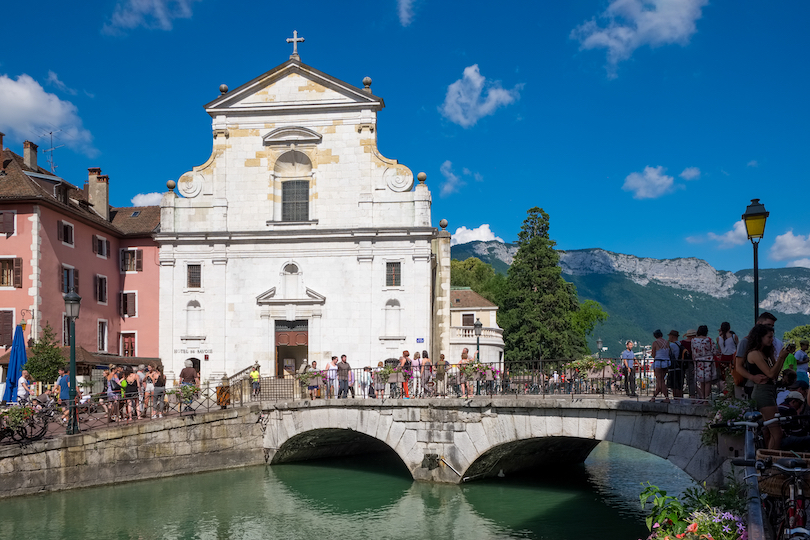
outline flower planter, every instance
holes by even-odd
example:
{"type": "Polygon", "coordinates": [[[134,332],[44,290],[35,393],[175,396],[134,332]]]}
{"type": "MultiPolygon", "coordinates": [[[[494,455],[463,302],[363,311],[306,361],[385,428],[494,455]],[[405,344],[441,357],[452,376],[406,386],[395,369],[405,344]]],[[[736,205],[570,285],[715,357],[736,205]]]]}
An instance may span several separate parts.
{"type": "Polygon", "coordinates": [[[731,434],[719,433],[717,444],[718,453],[721,457],[728,458],[736,458],[744,456],[744,435],[740,434],[731,434]]]}

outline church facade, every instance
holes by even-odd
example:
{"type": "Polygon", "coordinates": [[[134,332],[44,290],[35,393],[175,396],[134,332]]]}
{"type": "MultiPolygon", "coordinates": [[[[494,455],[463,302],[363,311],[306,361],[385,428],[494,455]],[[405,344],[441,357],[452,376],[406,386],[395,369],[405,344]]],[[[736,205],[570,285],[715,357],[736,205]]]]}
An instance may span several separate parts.
{"type": "Polygon", "coordinates": [[[173,182],[161,203],[161,231],[154,236],[159,246],[160,284],[160,354],[169,378],[177,375],[187,359],[197,366],[204,380],[215,382],[258,363],[263,376],[289,376],[306,362],[323,369],[331,356],[346,354],[353,367],[362,367],[400,356],[402,349],[428,351],[434,358],[449,345],[450,304],[449,263],[450,234],[431,227],[431,195],[422,173],[416,180],[410,169],[382,155],[377,148],[377,113],[385,107],[382,99],[371,92],[369,77],[360,89],[303,64],[296,53],[286,62],[233,90],[221,87],[222,95],[205,106],[212,119],[213,149],[210,159],[173,182]]]}

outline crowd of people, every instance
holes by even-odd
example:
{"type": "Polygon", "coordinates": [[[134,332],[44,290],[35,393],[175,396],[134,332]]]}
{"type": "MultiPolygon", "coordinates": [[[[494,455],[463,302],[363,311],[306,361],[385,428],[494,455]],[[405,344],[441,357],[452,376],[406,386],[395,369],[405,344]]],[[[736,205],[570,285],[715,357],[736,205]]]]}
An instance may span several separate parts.
{"type": "Polygon", "coordinates": [[[467,380],[460,366],[475,361],[475,354],[470,354],[468,348],[463,348],[460,361],[456,364],[451,364],[442,353],[435,364],[426,350],[414,352],[412,356],[409,350],[404,350],[397,362],[378,362],[376,367],[365,367],[360,370],[353,370],[345,354],[340,357],[332,356],[325,369],[319,369],[316,360],[302,370],[308,395],[311,399],[335,397],[339,399],[346,399],[350,394],[352,398],[373,399],[384,399],[386,395],[400,397],[405,399],[438,396],[447,393],[448,384],[453,385],[453,391],[470,398],[474,391],[474,385],[467,380]]]}

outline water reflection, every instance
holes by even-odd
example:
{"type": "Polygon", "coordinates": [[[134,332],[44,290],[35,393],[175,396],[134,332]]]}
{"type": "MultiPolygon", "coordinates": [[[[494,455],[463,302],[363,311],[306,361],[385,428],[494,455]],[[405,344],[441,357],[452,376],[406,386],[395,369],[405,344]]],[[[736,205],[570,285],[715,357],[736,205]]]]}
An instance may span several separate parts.
{"type": "Polygon", "coordinates": [[[651,478],[673,493],[686,488],[690,482],[665,461],[617,445],[599,446],[585,465],[555,474],[551,471],[455,486],[414,483],[396,456],[373,456],[267,467],[256,467],[7,500],[0,503],[0,538],[50,537],[70,540],[82,538],[155,539],[330,539],[334,537],[412,539],[462,538],[466,540],[524,538],[564,540],[594,536],[608,540],[644,537],[646,532],[637,503],[640,482],[651,478]]]}

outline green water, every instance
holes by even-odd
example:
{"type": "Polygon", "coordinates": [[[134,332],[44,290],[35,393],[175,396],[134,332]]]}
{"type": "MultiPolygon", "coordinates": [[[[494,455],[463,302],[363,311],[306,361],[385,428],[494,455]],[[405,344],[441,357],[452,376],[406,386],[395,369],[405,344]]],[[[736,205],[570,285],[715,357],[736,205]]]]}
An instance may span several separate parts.
{"type": "Polygon", "coordinates": [[[262,466],[27,497],[0,501],[0,539],[198,539],[202,540],[249,539],[502,539],[525,538],[563,540],[588,538],[634,540],[648,535],[638,505],[639,483],[650,480],[674,493],[693,485],[686,475],[664,460],[623,446],[600,443],[584,465],[563,471],[540,471],[536,474],[451,486],[414,483],[395,455],[378,455],[268,467],[262,466]]]}

